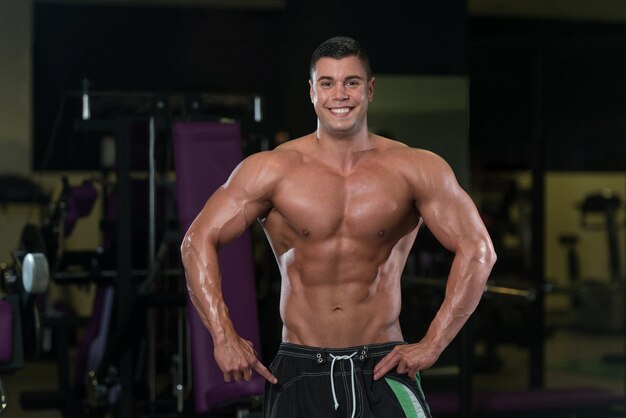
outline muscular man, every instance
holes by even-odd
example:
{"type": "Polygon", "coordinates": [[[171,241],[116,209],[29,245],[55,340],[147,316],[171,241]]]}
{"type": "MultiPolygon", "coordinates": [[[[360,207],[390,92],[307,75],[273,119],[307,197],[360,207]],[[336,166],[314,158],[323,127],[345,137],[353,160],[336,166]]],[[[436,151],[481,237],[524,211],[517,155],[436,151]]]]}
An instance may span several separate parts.
{"type": "Polygon", "coordinates": [[[253,369],[267,380],[263,415],[267,417],[379,417],[430,416],[419,382],[419,371],[432,366],[477,306],[496,258],[490,238],[470,197],[459,186],[448,164],[437,155],[368,132],[367,111],[374,94],[374,80],[365,50],[352,38],[336,37],[323,42],[312,55],[310,71],[310,97],[317,115],[317,131],[245,159],[208,201],[187,232],[181,248],[191,299],[214,340],[214,354],[226,381],[250,380],[253,369]],[[250,342],[242,339],[232,325],[220,289],[221,278],[216,251],[245,231],[257,218],[263,227],[279,264],[282,281],[280,307],[284,339],[269,371],[258,359],[250,342]],[[421,342],[405,344],[399,322],[401,303],[401,273],[422,222],[454,256],[443,302],[421,342]]]}

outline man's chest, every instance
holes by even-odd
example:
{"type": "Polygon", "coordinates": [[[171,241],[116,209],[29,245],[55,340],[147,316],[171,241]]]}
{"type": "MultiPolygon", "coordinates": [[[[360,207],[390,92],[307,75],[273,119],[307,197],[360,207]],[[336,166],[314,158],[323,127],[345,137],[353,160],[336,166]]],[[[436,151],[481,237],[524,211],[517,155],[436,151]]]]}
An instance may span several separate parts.
{"type": "Polygon", "coordinates": [[[341,232],[343,235],[355,237],[362,236],[379,236],[392,232],[405,225],[407,217],[415,213],[414,198],[408,185],[401,176],[388,169],[378,166],[361,168],[347,175],[341,175],[328,170],[303,167],[296,169],[283,179],[273,198],[273,207],[285,223],[298,232],[305,234],[313,234],[323,237],[341,232]]]}

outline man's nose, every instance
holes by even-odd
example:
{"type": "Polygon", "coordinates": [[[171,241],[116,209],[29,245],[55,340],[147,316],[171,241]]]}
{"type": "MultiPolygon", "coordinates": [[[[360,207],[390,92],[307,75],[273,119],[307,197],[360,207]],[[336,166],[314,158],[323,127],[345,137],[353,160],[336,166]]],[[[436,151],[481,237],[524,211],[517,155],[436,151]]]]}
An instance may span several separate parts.
{"type": "Polygon", "coordinates": [[[340,83],[338,83],[335,87],[333,93],[333,98],[336,100],[345,100],[348,98],[346,86],[340,83]]]}

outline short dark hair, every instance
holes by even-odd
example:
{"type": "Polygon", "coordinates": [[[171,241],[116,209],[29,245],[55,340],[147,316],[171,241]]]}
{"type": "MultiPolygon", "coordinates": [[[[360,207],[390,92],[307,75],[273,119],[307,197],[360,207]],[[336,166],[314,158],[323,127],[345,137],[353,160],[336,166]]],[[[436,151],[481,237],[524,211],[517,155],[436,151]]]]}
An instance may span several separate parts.
{"type": "Polygon", "coordinates": [[[326,40],[316,48],[311,58],[309,74],[311,75],[317,62],[322,58],[327,57],[329,58],[340,59],[350,56],[355,56],[359,58],[366,71],[368,80],[372,77],[370,62],[367,53],[358,41],[352,38],[344,36],[336,36],[326,40]]]}

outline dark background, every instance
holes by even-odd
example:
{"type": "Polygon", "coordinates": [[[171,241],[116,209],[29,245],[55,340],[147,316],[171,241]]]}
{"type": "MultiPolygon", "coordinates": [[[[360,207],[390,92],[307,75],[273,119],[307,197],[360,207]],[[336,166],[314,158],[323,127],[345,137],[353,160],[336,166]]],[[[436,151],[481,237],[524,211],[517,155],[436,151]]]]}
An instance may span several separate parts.
{"type": "MultiPolygon", "coordinates": [[[[259,94],[264,101],[264,123],[256,128],[269,137],[279,130],[287,130],[293,138],[315,130],[315,118],[308,96],[308,71],[310,55],[321,41],[335,35],[350,35],[361,41],[369,52],[374,72],[380,74],[466,74],[466,4],[462,0],[449,5],[421,1],[414,4],[415,14],[396,8],[380,8],[376,2],[350,0],[336,1],[324,0],[313,2],[288,1],[284,10],[223,10],[198,7],[154,7],[57,4],[34,4],[34,169],[69,170],[96,169],[99,164],[99,142],[87,134],[74,131],[74,120],[81,116],[79,96],[84,78],[89,79],[92,93],[102,92],[199,93],[259,94]]],[[[99,114],[95,102],[92,117],[111,116],[99,114]]]]}
{"type": "Polygon", "coordinates": [[[626,81],[626,25],[612,23],[570,22],[545,20],[472,18],[470,22],[470,140],[473,158],[484,168],[493,170],[524,169],[532,166],[532,138],[543,141],[546,170],[626,170],[626,81]]]}
{"type": "Polygon", "coordinates": [[[81,91],[81,80],[89,78],[92,91],[258,94],[264,99],[264,123],[256,128],[270,138],[277,130],[287,130],[293,138],[314,130],[316,121],[308,98],[307,71],[311,52],[322,40],[339,33],[356,37],[369,50],[375,74],[470,75],[470,141],[474,165],[492,170],[530,168],[532,136],[539,136],[545,145],[546,168],[554,170],[625,170],[626,138],[626,28],[625,24],[502,18],[468,17],[466,1],[443,3],[417,1],[410,13],[400,7],[380,7],[379,2],[348,0],[336,1],[322,0],[313,2],[287,1],[281,10],[226,10],[198,7],[147,7],[34,3],[34,168],[58,170],[93,169],[99,165],[99,143],[73,130],[73,120],[81,114],[78,96],[67,95],[81,91]],[[46,158],[48,147],[53,152],[46,158]]]}

